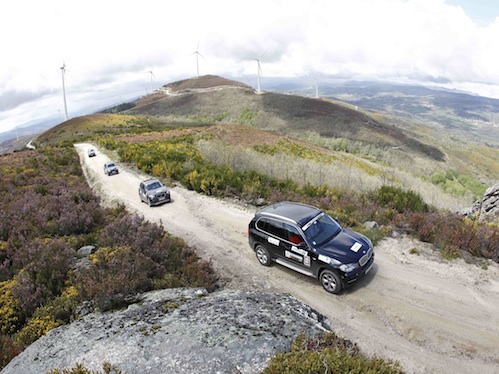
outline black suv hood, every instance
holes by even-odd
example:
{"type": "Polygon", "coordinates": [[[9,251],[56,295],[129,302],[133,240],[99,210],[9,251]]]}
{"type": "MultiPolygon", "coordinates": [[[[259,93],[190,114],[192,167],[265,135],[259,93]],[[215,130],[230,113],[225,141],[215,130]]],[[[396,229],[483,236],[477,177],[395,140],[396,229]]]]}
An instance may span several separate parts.
{"type": "Polygon", "coordinates": [[[370,247],[369,240],[364,236],[348,229],[343,228],[331,241],[315,247],[318,253],[330,256],[339,260],[343,263],[351,263],[358,262],[361,257],[366,254],[370,247]]]}

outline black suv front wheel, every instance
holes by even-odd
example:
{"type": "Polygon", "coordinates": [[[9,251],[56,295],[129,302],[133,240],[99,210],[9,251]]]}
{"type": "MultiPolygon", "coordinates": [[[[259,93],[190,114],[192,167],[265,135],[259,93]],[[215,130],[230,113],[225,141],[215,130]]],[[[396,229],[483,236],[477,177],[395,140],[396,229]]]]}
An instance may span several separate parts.
{"type": "Polygon", "coordinates": [[[265,266],[269,266],[271,264],[271,260],[270,255],[268,251],[265,247],[260,244],[258,244],[255,249],[256,255],[257,258],[260,263],[265,266]]]}
{"type": "Polygon", "coordinates": [[[321,273],[319,279],[323,287],[326,291],[331,293],[336,294],[340,292],[342,288],[341,280],[339,276],[334,271],[325,269],[321,273]]]}

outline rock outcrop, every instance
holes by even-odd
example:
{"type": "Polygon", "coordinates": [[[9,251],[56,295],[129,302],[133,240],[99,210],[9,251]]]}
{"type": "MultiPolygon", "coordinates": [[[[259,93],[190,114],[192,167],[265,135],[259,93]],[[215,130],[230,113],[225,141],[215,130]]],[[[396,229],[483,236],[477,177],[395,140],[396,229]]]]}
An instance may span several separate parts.
{"type": "Polygon", "coordinates": [[[473,206],[462,213],[467,216],[471,218],[489,222],[499,223],[499,184],[495,184],[495,185],[487,189],[484,195],[483,199],[479,200],[473,204],[473,206]]]}
{"type": "Polygon", "coordinates": [[[85,315],[70,324],[54,329],[31,345],[4,368],[0,374],[44,373],[54,368],[71,368],[80,363],[90,370],[102,370],[103,363],[107,362],[128,374],[193,373],[258,373],[266,367],[270,359],[275,353],[288,351],[295,337],[300,333],[317,334],[328,329],[328,321],[308,306],[289,296],[281,294],[224,290],[209,294],[203,289],[171,289],[147,292],[141,295],[127,309],[85,315]]]}

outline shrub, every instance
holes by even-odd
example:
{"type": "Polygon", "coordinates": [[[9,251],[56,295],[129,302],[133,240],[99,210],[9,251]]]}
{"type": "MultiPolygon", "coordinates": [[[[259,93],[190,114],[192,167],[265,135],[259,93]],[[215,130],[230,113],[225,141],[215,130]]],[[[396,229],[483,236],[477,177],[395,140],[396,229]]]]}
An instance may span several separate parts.
{"type": "Polygon", "coordinates": [[[62,323],[55,321],[49,316],[45,316],[41,317],[37,317],[30,319],[26,326],[18,333],[17,340],[24,345],[27,346],[29,345],[40,337],[46,334],[48,331],[61,325],[62,323]]]}
{"type": "Polygon", "coordinates": [[[429,208],[422,198],[419,194],[411,190],[407,191],[399,187],[396,187],[384,185],[371,193],[371,198],[378,204],[384,207],[389,207],[396,210],[400,213],[408,211],[419,212],[428,212],[429,208]]]}
{"type": "Polygon", "coordinates": [[[69,323],[71,318],[75,311],[78,304],[78,295],[75,286],[70,286],[59,296],[50,302],[36,309],[33,316],[23,328],[19,331],[17,338],[18,341],[26,346],[29,345],[40,337],[44,335],[53,328],[57,327],[64,324],[69,323]]]}
{"type": "Polygon", "coordinates": [[[13,334],[18,328],[20,324],[20,314],[21,310],[20,308],[19,301],[12,292],[12,287],[16,285],[16,280],[10,280],[8,281],[0,282],[0,334],[13,334]]]}
{"type": "Polygon", "coordinates": [[[398,374],[403,373],[399,366],[398,362],[387,361],[377,357],[370,358],[360,354],[358,348],[349,341],[339,338],[332,332],[320,337],[310,338],[305,338],[303,334],[297,337],[290,352],[286,353],[277,353],[270,361],[268,366],[263,371],[264,374],[290,373],[316,374],[331,373],[347,373],[354,374],[375,373],[398,374]]]}
{"type": "Polygon", "coordinates": [[[6,366],[15,356],[22,352],[22,347],[17,343],[12,340],[10,336],[0,334],[0,370],[6,366]]]}
{"type": "Polygon", "coordinates": [[[441,257],[447,260],[453,260],[461,257],[460,250],[456,246],[452,245],[442,245],[442,247],[439,252],[441,257]]]}

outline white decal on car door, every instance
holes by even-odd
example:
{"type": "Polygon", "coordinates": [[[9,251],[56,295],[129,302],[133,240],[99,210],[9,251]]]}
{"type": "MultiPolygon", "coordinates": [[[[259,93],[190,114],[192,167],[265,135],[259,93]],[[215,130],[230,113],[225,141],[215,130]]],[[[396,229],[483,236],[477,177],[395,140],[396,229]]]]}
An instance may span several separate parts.
{"type": "Polygon", "coordinates": [[[279,246],[280,241],[279,240],[272,237],[268,237],[268,241],[269,243],[274,245],[279,246]]]}

